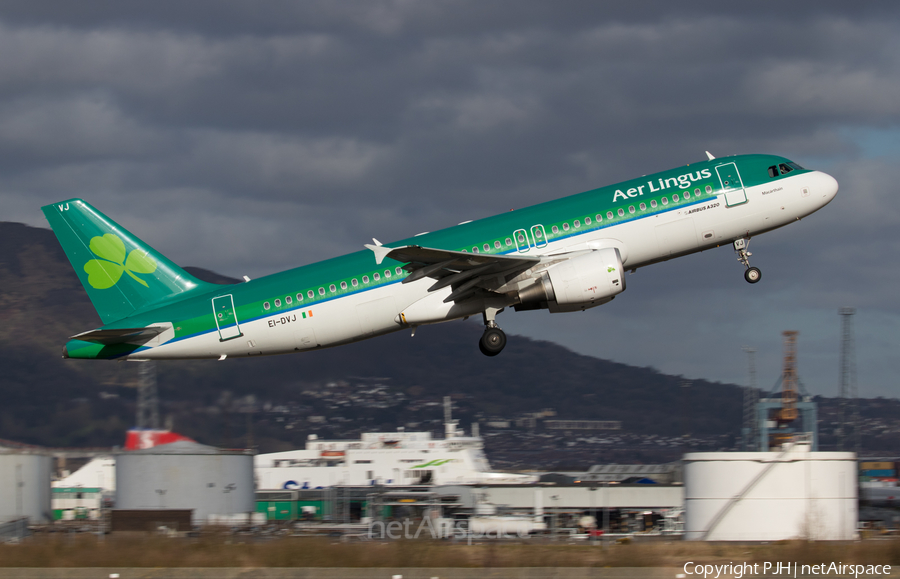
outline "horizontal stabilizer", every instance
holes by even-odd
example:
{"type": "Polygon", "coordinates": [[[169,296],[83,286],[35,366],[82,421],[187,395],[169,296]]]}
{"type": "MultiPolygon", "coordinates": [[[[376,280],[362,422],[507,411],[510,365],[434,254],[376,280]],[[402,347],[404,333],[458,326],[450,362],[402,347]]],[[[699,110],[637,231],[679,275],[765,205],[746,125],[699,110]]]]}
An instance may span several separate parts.
{"type": "Polygon", "coordinates": [[[150,327],[136,328],[96,329],[73,336],[70,339],[109,345],[123,343],[139,343],[148,341],[169,329],[165,326],[148,326],[150,327]]]}

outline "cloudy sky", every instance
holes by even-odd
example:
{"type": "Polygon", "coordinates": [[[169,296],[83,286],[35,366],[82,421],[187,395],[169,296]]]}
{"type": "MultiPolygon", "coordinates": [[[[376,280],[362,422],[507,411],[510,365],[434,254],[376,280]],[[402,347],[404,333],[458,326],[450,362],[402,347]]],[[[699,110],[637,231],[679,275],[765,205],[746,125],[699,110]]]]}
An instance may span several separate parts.
{"type": "MultiPolygon", "coordinates": [[[[628,278],[628,290],[610,304],[582,314],[503,313],[498,322],[510,333],[552,340],[579,352],[692,377],[746,383],[745,345],[758,349],[759,386],[773,387],[781,370],[781,330],[799,330],[799,375],[809,391],[829,395],[837,393],[841,305],[854,306],[860,395],[898,397],[900,202],[900,4],[827,2],[739,4],[716,2],[380,2],[3,2],[0,11],[0,219],[45,227],[40,205],[82,196],[178,263],[254,277],[359,249],[373,237],[392,240],[705,159],[704,149],[716,154],[775,153],[836,176],[842,188],[834,203],[800,223],[752,240],[753,264],[763,269],[763,282],[750,287],[729,247],[646,268],[628,278]]],[[[436,328],[422,330],[416,339],[441,339],[436,328]]]]}

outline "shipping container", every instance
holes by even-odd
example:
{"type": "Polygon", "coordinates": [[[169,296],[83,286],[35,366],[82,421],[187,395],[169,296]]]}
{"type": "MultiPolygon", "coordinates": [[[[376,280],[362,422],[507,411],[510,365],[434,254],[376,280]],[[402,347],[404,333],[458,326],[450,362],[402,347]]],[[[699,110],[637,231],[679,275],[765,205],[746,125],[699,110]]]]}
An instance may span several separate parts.
{"type": "Polygon", "coordinates": [[[895,465],[893,462],[875,461],[865,461],[860,463],[860,469],[864,471],[871,470],[888,470],[895,469],[895,465]]]}
{"type": "Polygon", "coordinates": [[[872,469],[874,470],[864,470],[862,473],[863,475],[868,477],[875,478],[896,477],[896,471],[892,469],[888,469],[878,470],[872,469]]]}

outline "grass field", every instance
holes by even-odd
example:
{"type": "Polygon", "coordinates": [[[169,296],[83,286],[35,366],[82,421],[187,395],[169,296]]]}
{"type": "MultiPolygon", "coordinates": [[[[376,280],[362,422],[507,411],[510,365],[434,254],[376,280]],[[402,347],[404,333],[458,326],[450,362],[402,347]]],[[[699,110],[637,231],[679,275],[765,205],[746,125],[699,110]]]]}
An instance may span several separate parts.
{"type": "Polygon", "coordinates": [[[700,543],[682,541],[600,545],[533,542],[511,543],[489,542],[471,545],[446,541],[420,540],[372,541],[348,543],[320,537],[285,537],[263,540],[211,534],[195,538],[170,538],[148,535],[98,537],[84,534],[35,535],[19,544],[0,545],[0,567],[563,567],[681,567],[688,561],[708,563],[787,561],[809,564],[826,563],[900,565],[900,539],[885,539],[843,543],[794,541],[763,544],[700,543]]]}

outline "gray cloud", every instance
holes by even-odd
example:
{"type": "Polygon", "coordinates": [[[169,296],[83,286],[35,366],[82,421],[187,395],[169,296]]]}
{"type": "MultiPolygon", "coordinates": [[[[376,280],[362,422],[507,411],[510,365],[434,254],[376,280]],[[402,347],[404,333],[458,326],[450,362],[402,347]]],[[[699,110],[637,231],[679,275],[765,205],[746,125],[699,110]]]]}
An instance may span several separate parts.
{"type": "Polygon", "coordinates": [[[876,144],[900,140],[900,9],[888,2],[857,7],[841,2],[801,3],[783,18],[757,6],[699,2],[673,4],[498,2],[268,2],[115,3],[111,2],[5,2],[0,9],[0,50],[15,57],[0,61],[0,218],[45,226],[37,206],[80,195],[180,263],[205,266],[232,275],[261,275],[358,249],[373,236],[389,241],[702,159],[704,149],[719,155],[770,151],[833,173],[841,183],[841,194],[828,208],[796,225],[754,240],[754,262],[764,269],[763,283],[750,287],[728,248],[648,268],[629,279],[629,290],[610,305],[581,315],[507,314],[499,320],[507,329],[558,341],[579,351],[686,375],[729,380],[743,380],[742,344],[771,345],[762,361],[777,371],[782,329],[799,329],[812,383],[826,393],[836,378],[836,308],[845,304],[859,306],[860,368],[873,392],[894,395],[892,376],[899,370],[889,354],[900,317],[895,301],[898,210],[893,200],[900,150],[876,144]]]}

